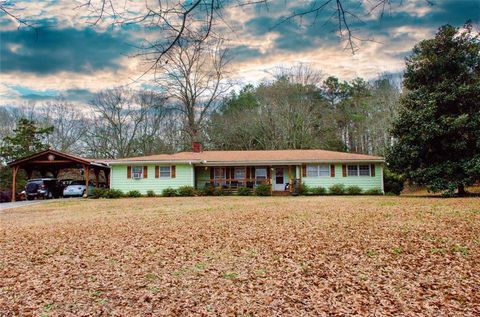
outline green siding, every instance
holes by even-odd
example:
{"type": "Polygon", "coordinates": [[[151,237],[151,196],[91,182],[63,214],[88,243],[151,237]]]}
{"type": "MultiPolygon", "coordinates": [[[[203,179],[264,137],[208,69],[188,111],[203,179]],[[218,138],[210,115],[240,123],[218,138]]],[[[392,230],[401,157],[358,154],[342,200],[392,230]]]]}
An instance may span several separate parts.
{"type": "Polygon", "coordinates": [[[111,166],[111,189],[118,189],[126,193],[131,190],[137,190],[144,194],[149,190],[153,190],[157,194],[161,194],[162,190],[169,187],[173,188],[177,188],[181,186],[194,186],[194,170],[193,165],[183,164],[176,165],[176,178],[155,178],[155,165],[148,165],[148,178],[140,179],[127,178],[127,165],[115,165],[111,166]]]}
{"type": "Polygon", "coordinates": [[[318,187],[320,186],[328,189],[331,185],[338,184],[344,184],[346,187],[354,185],[359,186],[364,191],[371,189],[376,189],[383,190],[382,181],[382,164],[375,164],[375,176],[349,176],[343,177],[342,172],[342,164],[335,164],[335,177],[303,177],[302,182],[308,186],[313,187],[318,187]]]}

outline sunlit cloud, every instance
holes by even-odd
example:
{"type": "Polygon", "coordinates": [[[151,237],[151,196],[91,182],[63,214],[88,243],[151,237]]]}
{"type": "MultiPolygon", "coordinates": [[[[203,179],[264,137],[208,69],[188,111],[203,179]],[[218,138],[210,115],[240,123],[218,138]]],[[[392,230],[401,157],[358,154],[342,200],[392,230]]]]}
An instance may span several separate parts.
{"type": "MultiPolygon", "coordinates": [[[[327,8],[318,15],[283,21],[284,17],[310,5],[312,1],[286,1],[280,0],[251,6],[228,6],[223,13],[223,20],[215,24],[215,31],[223,36],[232,56],[231,73],[232,78],[243,84],[254,83],[272,79],[272,75],[279,66],[286,67],[299,63],[305,63],[327,75],[333,75],[345,80],[361,77],[372,79],[385,72],[400,74],[404,68],[404,60],[416,43],[435,34],[436,29],[446,23],[460,26],[468,20],[480,21],[480,2],[473,0],[451,0],[433,1],[433,6],[424,1],[392,1],[392,6],[370,12],[371,1],[365,0],[363,7],[359,1],[344,1],[356,4],[361,21],[355,19],[349,20],[356,36],[366,41],[357,41],[358,49],[354,55],[348,50],[340,37],[335,19],[330,20],[332,8],[327,8]]],[[[18,22],[4,14],[0,16],[1,34],[0,75],[0,104],[17,104],[33,100],[38,102],[61,95],[78,103],[87,103],[93,94],[103,89],[126,85],[132,88],[153,87],[152,74],[142,75],[149,66],[142,57],[132,57],[138,53],[143,40],[155,41],[159,37],[158,32],[136,26],[125,26],[113,25],[107,15],[95,25],[90,24],[95,20],[95,14],[80,5],[86,1],[22,1],[8,2],[17,14],[38,27],[38,33],[23,25],[19,30],[18,22]]],[[[133,14],[145,9],[145,2],[126,1],[133,14]]]]}

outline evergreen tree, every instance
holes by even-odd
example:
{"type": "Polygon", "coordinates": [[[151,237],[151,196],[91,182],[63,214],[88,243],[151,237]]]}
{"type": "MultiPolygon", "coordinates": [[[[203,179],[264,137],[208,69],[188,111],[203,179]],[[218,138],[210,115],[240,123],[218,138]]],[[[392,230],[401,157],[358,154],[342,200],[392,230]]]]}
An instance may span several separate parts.
{"type": "Polygon", "coordinates": [[[403,79],[406,92],[401,101],[402,105],[398,116],[394,122],[392,132],[396,142],[390,150],[387,158],[391,168],[398,172],[404,173],[407,178],[435,192],[447,191],[452,194],[456,189],[459,195],[465,195],[465,187],[479,179],[480,173],[480,43],[478,35],[474,35],[470,26],[460,29],[447,25],[440,28],[435,38],[422,41],[414,47],[412,55],[405,60],[407,68],[403,79]]]}
{"type": "Polygon", "coordinates": [[[54,128],[52,126],[44,128],[38,128],[34,121],[23,118],[19,120],[13,136],[6,136],[3,140],[2,145],[0,148],[0,158],[4,163],[21,158],[46,149],[49,147],[45,140],[48,135],[52,133],[54,128]]]}

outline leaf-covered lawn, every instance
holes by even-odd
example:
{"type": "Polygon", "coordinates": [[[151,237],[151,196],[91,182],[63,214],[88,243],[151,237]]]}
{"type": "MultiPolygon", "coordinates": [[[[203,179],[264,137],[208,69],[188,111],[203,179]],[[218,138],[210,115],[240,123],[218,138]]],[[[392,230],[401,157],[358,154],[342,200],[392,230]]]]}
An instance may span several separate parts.
{"type": "Polygon", "coordinates": [[[217,316],[343,316],[347,315],[398,316],[479,316],[480,309],[480,198],[448,199],[389,197],[200,197],[196,198],[143,198],[139,199],[62,201],[0,212],[0,315],[71,316],[103,315],[114,316],[217,316]]]}

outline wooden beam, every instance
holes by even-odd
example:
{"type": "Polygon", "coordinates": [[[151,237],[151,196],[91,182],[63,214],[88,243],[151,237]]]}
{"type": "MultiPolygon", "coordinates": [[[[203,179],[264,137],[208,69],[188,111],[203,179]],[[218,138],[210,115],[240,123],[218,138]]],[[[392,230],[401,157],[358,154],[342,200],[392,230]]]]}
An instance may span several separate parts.
{"type": "Polygon", "coordinates": [[[88,197],[89,181],[89,177],[90,167],[88,165],[84,165],[84,174],[86,185],[86,197],[84,198],[88,197]]]}
{"type": "Polygon", "coordinates": [[[19,167],[20,166],[13,166],[12,169],[12,196],[11,201],[14,202],[16,201],[16,179],[19,167]]]}
{"type": "Polygon", "coordinates": [[[78,164],[78,163],[70,161],[71,160],[55,160],[51,161],[45,160],[35,160],[33,161],[29,161],[28,164],[53,164],[58,163],[63,164],[67,163],[68,164],[78,164]]]}

